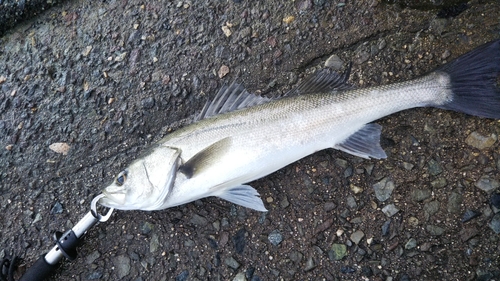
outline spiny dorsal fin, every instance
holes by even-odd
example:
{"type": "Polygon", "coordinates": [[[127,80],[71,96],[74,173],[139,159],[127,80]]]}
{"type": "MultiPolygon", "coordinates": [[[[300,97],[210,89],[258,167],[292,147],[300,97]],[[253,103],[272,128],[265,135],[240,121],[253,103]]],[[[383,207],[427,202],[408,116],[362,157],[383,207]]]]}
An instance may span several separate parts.
{"type": "Polygon", "coordinates": [[[219,91],[213,100],[207,102],[201,112],[195,120],[196,121],[210,117],[219,114],[230,112],[236,110],[253,106],[265,103],[271,100],[265,97],[258,96],[250,93],[241,85],[235,82],[228,86],[224,85],[219,91]]]}
{"type": "Polygon", "coordinates": [[[372,158],[379,159],[386,158],[387,156],[384,150],[381,148],[380,143],[381,126],[377,124],[371,123],[372,124],[367,124],[358,131],[353,134],[343,142],[334,146],[335,149],[338,149],[353,155],[365,158],[372,158]]]}
{"type": "Polygon", "coordinates": [[[324,69],[317,71],[313,74],[307,78],[297,87],[291,90],[284,95],[286,96],[291,96],[304,94],[309,93],[325,93],[334,91],[350,89],[351,87],[347,82],[350,74],[351,68],[352,63],[350,63],[345,71],[341,75],[329,69],[324,69]]]}
{"type": "Polygon", "coordinates": [[[202,171],[207,167],[212,166],[216,162],[220,160],[220,156],[226,153],[230,148],[232,141],[231,137],[226,137],[216,142],[197,153],[186,162],[179,167],[179,171],[184,174],[187,178],[191,178],[195,176],[202,171]]]}

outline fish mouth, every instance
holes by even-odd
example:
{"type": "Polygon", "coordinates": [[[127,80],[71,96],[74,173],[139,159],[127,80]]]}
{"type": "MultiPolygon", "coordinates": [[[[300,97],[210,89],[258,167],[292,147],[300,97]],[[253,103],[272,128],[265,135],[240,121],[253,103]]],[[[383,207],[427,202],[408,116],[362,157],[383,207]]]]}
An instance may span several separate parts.
{"type": "Polygon", "coordinates": [[[115,193],[110,193],[105,190],[101,193],[105,195],[98,202],[102,205],[109,208],[114,208],[119,209],[123,208],[124,205],[126,201],[126,194],[117,192],[115,193]]]}

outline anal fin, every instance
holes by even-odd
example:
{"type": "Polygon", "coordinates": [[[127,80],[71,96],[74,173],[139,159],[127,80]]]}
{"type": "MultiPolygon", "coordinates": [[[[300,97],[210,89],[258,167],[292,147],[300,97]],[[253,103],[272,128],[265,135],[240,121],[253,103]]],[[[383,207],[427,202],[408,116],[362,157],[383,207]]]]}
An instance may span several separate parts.
{"type": "Polygon", "coordinates": [[[377,124],[371,123],[364,126],[358,131],[353,134],[343,142],[334,146],[335,149],[341,150],[350,154],[364,158],[371,158],[380,159],[388,157],[385,152],[380,145],[381,126],[377,124]]]}
{"type": "Polygon", "coordinates": [[[261,199],[259,193],[255,189],[248,185],[241,185],[225,190],[221,193],[216,195],[216,196],[235,204],[248,208],[263,212],[268,212],[264,205],[261,199]]]}

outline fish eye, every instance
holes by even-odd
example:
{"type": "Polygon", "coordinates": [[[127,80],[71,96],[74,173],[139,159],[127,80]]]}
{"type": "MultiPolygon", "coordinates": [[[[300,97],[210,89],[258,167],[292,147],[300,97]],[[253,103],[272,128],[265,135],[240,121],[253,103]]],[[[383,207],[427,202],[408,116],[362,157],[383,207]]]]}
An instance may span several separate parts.
{"type": "Polygon", "coordinates": [[[120,186],[124,184],[124,183],[127,178],[127,171],[123,171],[119,173],[115,180],[115,183],[120,186]]]}

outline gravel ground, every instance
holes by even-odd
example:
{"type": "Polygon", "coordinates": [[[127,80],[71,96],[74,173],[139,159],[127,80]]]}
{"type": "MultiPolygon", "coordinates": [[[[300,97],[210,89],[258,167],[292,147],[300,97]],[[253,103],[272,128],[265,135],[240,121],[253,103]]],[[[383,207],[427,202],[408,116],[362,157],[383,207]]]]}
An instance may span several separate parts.
{"type": "MultiPolygon", "coordinates": [[[[483,43],[500,38],[500,3],[496,1],[471,1],[468,8],[454,17],[437,18],[438,10],[421,11],[367,0],[355,1],[300,0],[296,1],[140,1],[67,1],[6,32],[0,40],[0,202],[3,214],[0,218],[0,258],[14,251],[24,258],[18,274],[53,246],[52,231],[70,229],[89,209],[90,200],[150,144],[190,121],[222,84],[237,79],[252,92],[278,97],[326,62],[331,68],[340,68],[344,62],[354,62],[350,83],[358,87],[385,84],[417,77],[483,43]]],[[[425,108],[405,111],[377,121],[383,126],[383,145],[389,157],[385,160],[365,160],[334,150],[321,151],[251,184],[260,191],[269,213],[258,213],[212,197],[161,212],[116,211],[108,222],[97,225],[88,234],[76,261],[62,263],[53,280],[458,280],[500,280],[500,214],[497,209],[500,174],[500,122],[441,110],[425,108]]]]}

